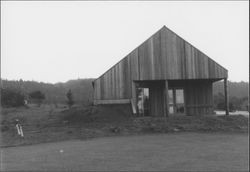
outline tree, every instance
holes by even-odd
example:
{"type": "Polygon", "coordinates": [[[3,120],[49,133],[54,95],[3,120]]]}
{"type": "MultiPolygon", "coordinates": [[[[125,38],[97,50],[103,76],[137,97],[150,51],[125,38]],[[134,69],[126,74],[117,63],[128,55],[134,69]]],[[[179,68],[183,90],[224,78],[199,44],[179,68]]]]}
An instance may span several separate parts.
{"type": "Polygon", "coordinates": [[[36,102],[39,107],[40,107],[40,106],[42,102],[45,98],[45,95],[40,91],[34,91],[30,93],[29,92],[29,97],[35,101],[35,104],[36,102]]]}
{"type": "Polygon", "coordinates": [[[71,89],[69,89],[66,95],[68,100],[67,99],[67,103],[69,107],[70,109],[74,103],[73,99],[73,95],[71,91],[71,89]]]}
{"type": "Polygon", "coordinates": [[[16,107],[23,106],[24,104],[24,95],[20,92],[16,91],[12,89],[6,88],[1,88],[1,105],[7,107],[16,107]]]}
{"type": "MultiPolygon", "coordinates": [[[[230,97],[229,98],[229,111],[231,112],[237,110],[247,110],[248,108],[247,104],[248,100],[248,97],[239,98],[234,96],[230,97]]],[[[220,110],[225,110],[225,98],[223,94],[221,93],[216,94],[218,95],[214,95],[214,105],[215,109],[220,110]]]]}

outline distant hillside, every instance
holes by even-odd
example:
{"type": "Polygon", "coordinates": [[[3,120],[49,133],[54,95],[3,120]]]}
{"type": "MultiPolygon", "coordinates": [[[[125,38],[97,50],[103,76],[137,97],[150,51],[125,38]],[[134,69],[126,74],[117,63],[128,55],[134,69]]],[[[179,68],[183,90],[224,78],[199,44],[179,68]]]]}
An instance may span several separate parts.
{"type": "Polygon", "coordinates": [[[28,94],[33,91],[39,90],[45,94],[46,100],[45,98],[45,103],[65,103],[67,99],[66,94],[69,89],[71,89],[73,94],[74,100],[76,103],[85,104],[89,104],[92,100],[92,84],[93,79],[79,79],[77,80],[71,80],[64,83],[59,83],[53,84],[40,82],[32,81],[28,81],[18,80],[20,81],[1,80],[1,88],[8,88],[20,91],[28,97],[28,94]]]}
{"type": "MultiPolygon", "coordinates": [[[[1,88],[9,88],[21,91],[23,93],[27,96],[30,92],[37,90],[41,91],[45,94],[46,98],[45,103],[65,103],[66,101],[66,94],[69,89],[71,89],[74,97],[75,102],[82,104],[88,104],[92,101],[93,97],[93,93],[92,82],[95,79],[79,79],[75,80],[70,80],[64,83],[58,83],[54,84],[32,81],[25,81],[21,80],[17,81],[7,80],[1,80],[1,88]]],[[[248,91],[249,83],[247,82],[229,82],[229,94],[231,97],[235,97],[239,98],[248,97],[248,91]]],[[[213,88],[214,95],[216,95],[220,92],[224,94],[224,87],[223,82],[215,82],[213,88]]]]}
{"type": "MultiPolygon", "coordinates": [[[[249,83],[247,82],[230,82],[229,80],[228,84],[229,94],[230,97],[235,97],[239,98],[248,97],[249,83]]],[[[215,82],[213,85],[213,94],[216,95],[219,93],[223,93],[224,95],[224,82],[220,81],[221,82],[215,82]]]]}

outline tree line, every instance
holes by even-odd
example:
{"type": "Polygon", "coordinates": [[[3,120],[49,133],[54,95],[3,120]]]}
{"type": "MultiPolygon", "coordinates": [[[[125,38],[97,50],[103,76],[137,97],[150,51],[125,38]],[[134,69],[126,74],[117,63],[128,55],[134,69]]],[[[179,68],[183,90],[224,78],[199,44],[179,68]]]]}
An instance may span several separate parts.
{"type": "MultiPolygon", "coordinates": [[[[10,80],[1,80],[1,105],[5,106],[10,103],[13,106],[17,106],[19,104],[23,105],[22,100],[28,100],[34,102],[38,104],[44,103],[49,104],[68,104],[70,107],[74,104],[80,104],[85,105],[92,104],[93,100],[93,94],[92,81],[95,79],[79,79],[75,80],[71,80],[67,82],[63,83],[58,83],[54,84],[32,81],[26,81],[20,80],[16,81],[10,80]],[[33,98],[35,96],[40,97],[40,99],[33,98]]],[[[230,80],[228,84],[229,88],[229,106],[231,111],[236,110],[248,110],[248,90],[249,82],[230,82],[230,80]]],[[[215,82],[213,85],[213,90],[214,108],[220,110],[225,109],[224,98],[224,87],[223,82],[215,82]]]]}
{"type": "MultiPolygon", "coordinates": [[[[17,107],[24,106],[28,107],[28,102],[31,103],[37,104],[38,107],[40,107],[43,102],[45,98],[45,94],[38,90],[29,93],[28,97],[23,94],[22,92],[6,88],[5,89],[1,89],[1,105],[4,107],[17,107]]],[[[70,89],[68,92],[66,93],[67,101],[64,103],[67,103],[70,109],[75,102],[74,101],[73,95],[70,89]]]]}
{"type": "MultiPolygon", "coordinates": [[[[248,92],[249,88],[249,83],[247,82],[230,82],[229,80],[228,84],[229,92],[229,110],[231,111],[240,110],[249,111],[249,96],[248,92]]],[[[213,85],[213,94],[214,108],[218,110],[222,110],[225,109],[225,104],[224,89],[224,85],[223,81],[219,81],[221,82],[215,82],[213,85]]]]}
{"type": "Polygon", "coordinates": [[[93,79],[78,79],[76,80],[71,80],[67,82],[63,83],[59,83],[53,84],[40,82],[32,81],[26,81],[20,80],[16,81],[10,80],[1,80],[1,91],[2,93],[4,89],[7,90],[11,90],[17,93],[21,93],[24,97],[25,99],[29,99],[29,95],[30,93],[35,91],[39,91],[44,94],[45,98],[42,103],[49,104],[65,104],[65,103],[68,99],[66,95],[69,90],[71,90],[72,95],[74,95],[74,102],[77,104],[81,104],[86,105],[91,103],[93,99],[92,92],[92,83],[93,79]]]}

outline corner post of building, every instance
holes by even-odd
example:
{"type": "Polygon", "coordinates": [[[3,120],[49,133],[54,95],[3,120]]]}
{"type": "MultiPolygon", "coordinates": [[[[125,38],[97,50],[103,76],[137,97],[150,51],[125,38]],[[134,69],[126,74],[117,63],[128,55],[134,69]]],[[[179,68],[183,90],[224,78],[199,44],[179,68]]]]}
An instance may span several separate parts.
{"type": "Polygon", "coordinates": [[[165,90],[164,88],[165,92],[164,90],[165,95],[164,98],[165,98],[164,107],[164,114],[165,118],[167,118],[169,114],[169,103],[168,88],[168,80],[165,80],[165,90]]]}
{"type": "Polygon", "coordinates": [[[228,83],[227,78],[224,78],[224,89],[225,103],[225,111],[226,115],[229,115],[229,101],[228,96],[229,98],[228,93],[228,83]]]}

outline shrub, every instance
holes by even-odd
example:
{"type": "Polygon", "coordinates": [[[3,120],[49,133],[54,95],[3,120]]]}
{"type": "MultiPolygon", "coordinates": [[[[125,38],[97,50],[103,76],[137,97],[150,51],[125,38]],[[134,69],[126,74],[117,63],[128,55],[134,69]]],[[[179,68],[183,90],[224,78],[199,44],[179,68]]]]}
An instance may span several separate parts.
{"type": "Polygon", "coordinates": [[[24,104],[24,95],[20,92],[13,90],[5,88],[1,88],[1,105],[7,107],[16,107],[23,106],[24,104]]]}
{"type": "Polygon", "coordinates": [[[40,91],[34,91],[29,94],[30,98],[34,100],[37,104],[39,106],[40,106],[42,102],[45,98],[45,95],[40,91]]]}

